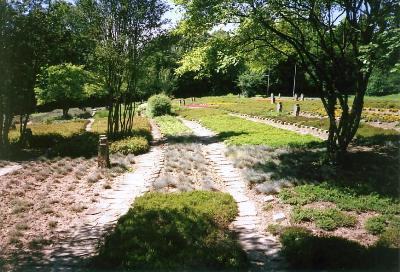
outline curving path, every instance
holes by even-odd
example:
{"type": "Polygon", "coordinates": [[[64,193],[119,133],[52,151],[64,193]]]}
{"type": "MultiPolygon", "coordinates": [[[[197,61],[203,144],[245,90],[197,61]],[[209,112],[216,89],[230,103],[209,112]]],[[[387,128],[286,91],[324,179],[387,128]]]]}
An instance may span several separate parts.
{"type": "Polygon", "coordinates": [[[286,264],[284,260],[280,255],[281,246],[275,237],[266,235],[264,230],[261,229],[261,219],[257,212],[256,204],[247,195],[247,190],[246,183],[241,176],[239,172],[225,156],[226,146],[221,142],[211,140],[216,138],[215,133],[205,128],[198,123],[181,118],[182,122],[191,129],[195,135],[205,139],[210,139],[204,141],[207,157],[211,162],[217,173],[225,183],[227,192],[231,194],[235,200],[238,206],[239,214],[231,226],[233,230],[238,233],[239,241],[243,248],[247,253],[253,269],[251,270],[257,270],[268,271],[281,270],[286,268],[286,264]]]}

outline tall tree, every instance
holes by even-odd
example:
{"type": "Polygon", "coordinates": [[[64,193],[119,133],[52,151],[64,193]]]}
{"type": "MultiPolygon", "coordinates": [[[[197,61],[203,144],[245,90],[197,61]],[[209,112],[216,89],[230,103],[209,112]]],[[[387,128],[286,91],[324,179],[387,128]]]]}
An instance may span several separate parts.
{"type": "Polygon", "coordinates": [[[262,0],[258,1],[212,0],[207,1],[195,0],[175,0],[187,10],[185,28],[207,30],[218,24],[230,22],[241,24],[250,23],[256,28],[264,29],[265,33],[262,37],[255,35],[252,40],[262,41],[267,45],[279,51],[270,41],[279,40],[294,49],[299,58],[299,62],[307,72],[319,90],[319,95],[329,117],[329,124],[328,153],[331,160],[337,162],[342,160],[345,156],[347,149],[359,126],[367,84],[372,70],[383,58],[392,57],[398,57],[398,49],[391,43],[390,52],[383,53],[379,48],[384,45],[385,41],[382,37],[399,29],[400,7],[394,0],[350,0],[340,1],[320,0],[298,1],[274,0],[262,0]],[[342,111],[338,117],[335,110],[338,104],[342,111]],[[349,103],[349,95],[355,95],[352,104],[349,103]]]}
{"type": "Polygon", "coordinates": [[[108,107],[109,111],[108,122],[108,134],[113,135],[129,132],[132,128],[133,124],[133,117],[135,109],[135,102],[139,93],[138,84],[139,71],[144,49],[149,42],[160,33],[163,21],[162,17],[167,8],[165,2],[161,0],[102,0],[96,1],[84,0],[79,3],[85,11],[88,19],[97,26],[97,44],[95,54],[95,58],[97,66],[105,81],[105,85],[108,95],[108,107]]]}

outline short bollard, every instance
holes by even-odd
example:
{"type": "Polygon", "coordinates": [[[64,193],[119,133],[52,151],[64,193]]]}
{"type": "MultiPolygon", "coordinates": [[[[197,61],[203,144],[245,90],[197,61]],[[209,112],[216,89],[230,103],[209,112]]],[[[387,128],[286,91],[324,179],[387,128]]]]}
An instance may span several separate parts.
{"type": "Polygon", "coordinates": [[[299,116],[300,112],[300,105],[299,104],[295,104],[293,108],[293,115],[295,116],[299,116]]]}
{"type": "Polygon", "coordinates": [[[282,102],[278,102],[277,104],[276,111],[279,113],[283,112],[282,111],[283,105],[282,107],[282,102]]]}
{"type": "Polygon", "coordinates": [[[108,140],[106,135],[100,135],[99,139],[98,158],[98,167],[103,168],[108,168],[110,167],[109,150],[108,140]]]}
{"type": "Polygon", "coordinates": [[[298,95],[296,93],[294,96],[295,101],[298,101],[298,95]]]}
{"type": "Polygon", "coordinates": [[[304,96],[303,92],[300,96],[300,100],[303,101],[304,101],[304,96]]]}
{"type": "Polygon", "coordinates": [[[270,100],[271,104],[275,104],[275,97],[273,93],[271,93],[271,95],[270,100]]]}

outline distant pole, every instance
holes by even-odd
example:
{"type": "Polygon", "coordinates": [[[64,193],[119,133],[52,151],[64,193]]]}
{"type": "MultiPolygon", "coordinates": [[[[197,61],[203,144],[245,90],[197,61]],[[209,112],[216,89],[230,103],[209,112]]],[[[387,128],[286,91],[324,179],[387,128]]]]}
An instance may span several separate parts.
{"type": "Polygon", "coordinates": [[[296,66],[298,65],[295,64],[294,72],[293,87],[293,95],[292,96],[294,97],[296,85],[296,79],[297,67],[296,66]]]}
{"type": "Polygon", "coordinates": [[[267,96],[269,96],[270,81],[270,68],[268,68],[268,72],[267,87],[267,96]]]}

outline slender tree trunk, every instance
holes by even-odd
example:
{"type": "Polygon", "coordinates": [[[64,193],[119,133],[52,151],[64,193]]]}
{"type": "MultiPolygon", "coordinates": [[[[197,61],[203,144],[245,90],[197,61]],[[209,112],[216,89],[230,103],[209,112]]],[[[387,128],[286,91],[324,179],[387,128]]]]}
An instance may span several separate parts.
{"type": "Polygon", "coordinates": [[[63,108],[62,110],[63,114],[63,118],[66,119],[68,118],[68,114],[69,108],[63,108]]]}
{"type": "Polygon", "coordinates": [[[0,150],[1,150],[4,144],[3,130],[4,126],[4,112],[3,107],[2,100],[0,100],[0,150]]]}
{"type": "Polygon", "coordinates": [[[5,116],[4,120],[3,135],[3,144],[6,146],[10,145],[9,144],[9,140],[8,136],[11,125],[12,124],[13,116],[11,113],[6,113],[5,116]]]}
{"type": "Polygon", "coordinates": [[[30,114],[28,113],[24,115],[22,113],[20,116],[20,137],[19,141],[22,146],[25,146],[26,142],[26,134],[27,122],[28,124],[30,114]]]}

